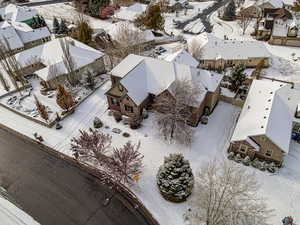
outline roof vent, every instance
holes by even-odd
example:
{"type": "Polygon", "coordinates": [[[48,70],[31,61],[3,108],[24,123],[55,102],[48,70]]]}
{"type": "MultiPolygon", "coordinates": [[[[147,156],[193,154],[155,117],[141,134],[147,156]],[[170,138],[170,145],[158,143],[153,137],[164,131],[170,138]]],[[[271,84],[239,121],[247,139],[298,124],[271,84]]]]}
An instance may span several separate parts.
{"type": "Polygon", "coordinates": [[[265,108],[265,110],[269,110],[269,108],[265,108]]]}
{"type": "Polygon", "coordinates": [[[261,126],[261,128],[264,128],[264,126],[261,126]]]}

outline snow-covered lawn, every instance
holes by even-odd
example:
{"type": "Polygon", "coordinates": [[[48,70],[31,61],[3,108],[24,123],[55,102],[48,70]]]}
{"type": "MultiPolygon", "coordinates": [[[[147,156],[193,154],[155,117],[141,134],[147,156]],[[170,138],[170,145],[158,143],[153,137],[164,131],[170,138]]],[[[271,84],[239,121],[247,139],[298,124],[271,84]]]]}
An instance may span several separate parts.
{"type": "MultiPolygon", "coordinates": [[[[25,119],[1,107],[0,108],[0,123],[18,131],[33,139],[33,133],[36,132],[44,137],[45,144],[65,154],[72,155],[70,148],[70,139],[79,134],[78,129],[87,129],[92,126],[93,120],[95,116],[99,117],[107,128],[100,128],[105,132],[110,133],[113,137],[113,146],[120,146],[129,140],[134,143],[141,142],[141,147],[140,151],[144,154],[144,162],[143,172],[137,184],[131,187],[134,192],[139,197],[154,216],[163,225],[183,225],[183,214],[188,207],[189,202],[177,204],[168,202],[162,198],[157,189],[155,179],[158,168],[162,164],[164,157],[170,153],[181,152],[191,163],[192,168],[195,174],[203,163],[215,158],[222,159],[226,156],[226,151],[228,147],[230,138],[240,109],[226,103],[220,102],[211,116],[207,125],[199,125],[195,130],[195,136],[193,144],[189,147],[166,143],[160,138],[153,125],[154,119],[151,113],[149,118],[143,121],[143,127],[137,130],[132,130],[127,126],[115,122],[113,117],[108,115],[107,108],[106,98],[104,94],[110,87],[110,82],[107,83],[98,89],[84,102],[78,107],[73,115],[68,117],[61,122],[62,130],[50,129],[25,119]],[[126,138],[121,135],[111,132],[112,128],[118,128],[125,132],[130,133],[130,137],[126,138]]],[[[292,214],[296,219],[300,220],[297,216],[300,215],[300,204],[296,204],[300,201],[300,167],[298,166],[300,159],[300,144],[292,143],[290,152],[285,161],[285,167],[276,175],[272,175],[266,172],[256,171],[262,184],[261,193],[268,198],[268,202],[271,208],[276,208],[275,215],[270,222],[275,225],[280,224],[280,220],[283,216],[292,214]]]]}

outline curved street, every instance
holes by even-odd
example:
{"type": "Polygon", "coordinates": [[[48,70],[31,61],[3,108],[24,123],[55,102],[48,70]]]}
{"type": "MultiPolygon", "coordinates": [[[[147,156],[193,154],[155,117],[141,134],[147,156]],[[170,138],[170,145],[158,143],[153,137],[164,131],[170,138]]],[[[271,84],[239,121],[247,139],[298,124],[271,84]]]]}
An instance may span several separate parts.
{"type": "Polygon", "coordinates": [[[22,208],[39,222],[44,225],[152,225],[153,223],[147,221],[141,213],[135,208],[133,203],[128,201],[119,194],[114,194],[109,204],[104,204],[106,198],[111,195],[108,187],[103,185],[93,176],[88,173],[83,171],[76,166],[58,157],[39,149],[41,147],[33,144],[0,128],[0,186],[3,186],[22,208]]]}

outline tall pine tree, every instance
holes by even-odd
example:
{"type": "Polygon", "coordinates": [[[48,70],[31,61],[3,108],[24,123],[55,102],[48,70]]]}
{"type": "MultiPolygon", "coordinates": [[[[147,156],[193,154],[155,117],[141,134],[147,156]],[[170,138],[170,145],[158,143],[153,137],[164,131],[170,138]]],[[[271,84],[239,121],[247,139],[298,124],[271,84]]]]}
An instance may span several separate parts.
{"type": "Polygon", "coordinates": [[[235,66],[232,70],[231,75],[229,78],[230,85],[230,89],[235,92],[237,92],[239,89],[244,83],[246,79],[246,74],[244,73],[245,67],[242,65],[237,65],[239,66],[235,66]]]}
{"type": "Polygon", "coordinates": [[[60,24],[59,27],[58,33],[61,34],[66,34],[68,31],[68,29],[64,20],[62,19],[60,24]]]}
{"type": "Polygon", "coordinates": [[[54,17],[53,22],[53,33],[57,34],[59,30],[60,25],[56,17],[54,17]]]}
{"type": "Polygon", "coordinates": [[[224,10],[223,16],[223,20],[230,21],[235,20],[236,16],[236,9],[235,2],[233,0],[231,1],[230,1],[227,5],[224,10]]]}

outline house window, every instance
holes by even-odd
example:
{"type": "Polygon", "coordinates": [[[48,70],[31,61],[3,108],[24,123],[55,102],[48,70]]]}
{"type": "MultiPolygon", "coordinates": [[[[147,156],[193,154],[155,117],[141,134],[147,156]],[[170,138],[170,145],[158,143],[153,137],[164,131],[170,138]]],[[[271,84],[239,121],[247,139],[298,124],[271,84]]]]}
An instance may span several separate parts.
{"type": "Polygon", "coordinates": [[[271,157],[272,156],[272,152],[274,152],[270,149],[268,149],[265,154],[267,156],[271,157]]]}
{"type": "Polygon", "coordinates": [[[129,112],[133,113],[133,107],[131,106],[125,105],[125,109],[128,113],[129,112]]]}
{"type": "Polygon", "coordinates": [[[115,105],[119,106],[120,104],[118,100],[114,98],[111,98],[111,102],[114,106],[115,105]]]}
{"type": "Polygon", "coordinates": [[[241,144],[240,147],[239,151],[243,153],[247,153],[246,152],[248,148],[246,145],[241,144]]]}

